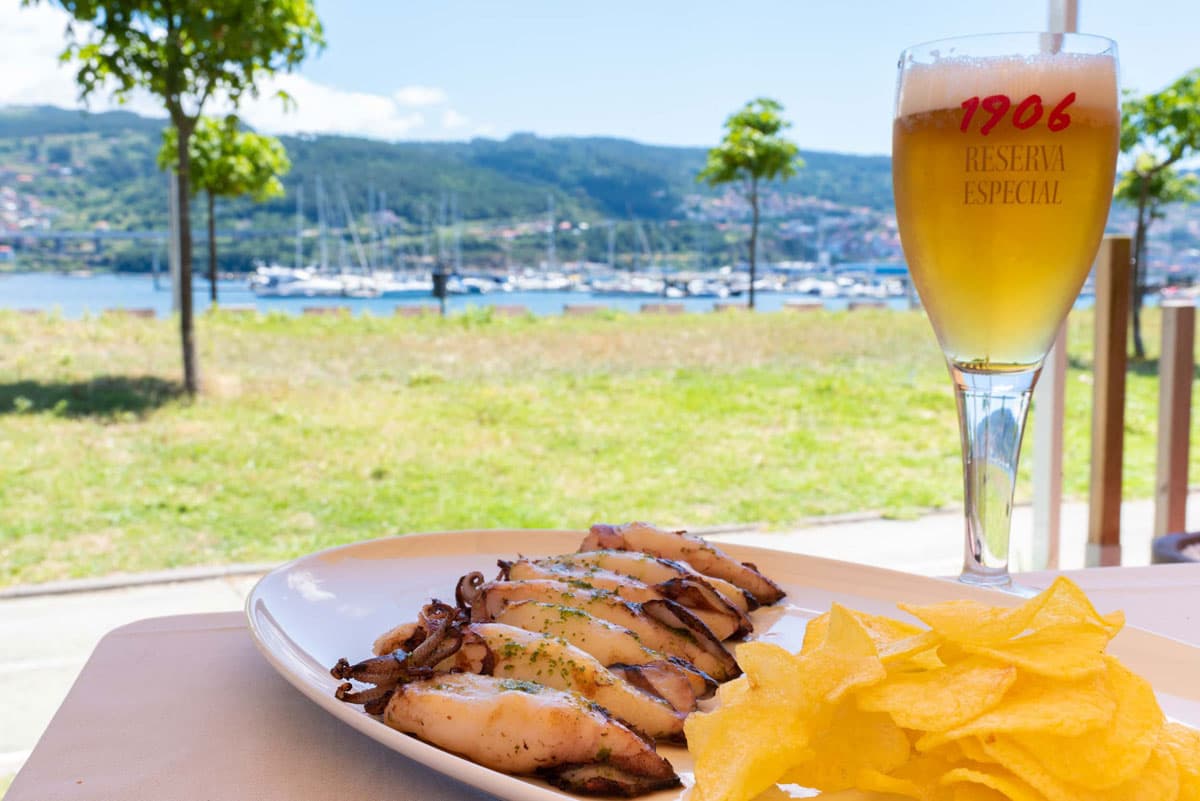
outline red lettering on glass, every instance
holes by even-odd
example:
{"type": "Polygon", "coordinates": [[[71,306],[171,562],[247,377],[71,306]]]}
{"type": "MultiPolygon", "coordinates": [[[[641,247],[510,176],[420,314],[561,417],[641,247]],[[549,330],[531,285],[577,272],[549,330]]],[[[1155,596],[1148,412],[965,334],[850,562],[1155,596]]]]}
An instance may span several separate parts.
{"type": "Polygon", "coordinates": [[[1011,100],[1005,95],[1000,94],[988,96],[982,100],[981,107],[992,115],[981,127],[979,133],[986,136],[998,125],[1011,106],[1011,100]]]}
{"type": "Polygon", "coordinates": [[[964,101],[960,106],[966,110],[959,129],[963,132],[967,132],[972,118],[980,103],[980,99],[977,95],[964,101]]]}
{"type": "Polygon", "coordinates": [[[1065,113],[1065,109],[1075,101],[1076,97],[1075,93],[1071,92],[1058,103],[1051,112],[1048,118],[1048,127],[1051,132],[1058,132],[1063,130],[1069,126],[1071,121],[1070,115],[1065,113]]]}
{"type": "MultiPolygon", "coordinates": [[[[979,127],[980,134],[986,136],[1000,124],[1011,108],[1013,112],[1011,121],[1014,127],[1020,130],[1028,130],[1040,122],[1045,112],[1041,96],[1037,94],[1032,94],[1026,97],[1013,109],[1012,100],[1008,95],[997,94],[982,98],[974,96],[963,101],[960,106],[964,111],[960,124],[960,130],[965,133],[969,131],[976,112],[981,108],[991,116],[979,127]]],[[[1076,93],[1070,92],[1051,111],[1047,118],[1047,126],[1051,132],[1060,132],[1071,125],[1071,117],[1065,111],[1076,99],[1076,93]]]]}
{"type": "Polygon", "coordinates": [[[1036,124],[1041,118],[1044,111],[1040,96],[1036,94],[1031,94],[1016,107],[1013,114],[1013,125],[1020,130],[1027,130],[1036,124]]]}

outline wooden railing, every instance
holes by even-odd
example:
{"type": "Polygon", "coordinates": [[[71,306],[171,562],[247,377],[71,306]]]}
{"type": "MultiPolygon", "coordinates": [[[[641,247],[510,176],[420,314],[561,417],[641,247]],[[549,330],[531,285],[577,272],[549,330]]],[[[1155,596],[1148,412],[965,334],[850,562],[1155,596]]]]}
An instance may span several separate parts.
{"type": "Polygon", "coordinates": [[[1159,377],[1160,381],[1154,536],[1184,531],[1185,526],[1188,478],[1189,448],[1193,376],[1195,372],[1195,324],[1196,310],[1194,300],[1187,303],[1164,303],[1162,310],[1162,343],[1159,362],[1159,377]]]}
{"type": "Polygon", "coordinates": [[[1120,565],[1120,522],[1123,457],[1128,325],[1132,280],[1131,241],[1128,236],[1107,236],[1103,241],[1095,267],[1095,318],[1093,380],[1093,405],[1088,537],[1086,565],[1120,565]]]}
{"type": "MultiPolygon", "coordinates": [[[[1092,566],[1121,564],[1121,516],[1128,324],[1132,283],[1131,241],[1128,236],[1106,236],[1095,264],[1095,312],[1092,441],[1086,564],[1092,566]]],[[[1159,363],[1159,392],[1154,537],[1184,530],[1186,513],[1192,388],[1195,372],[1195,303],[1165,303],[1162,307],[1162,340],[1159,363]]],[[[1035,400],[1034,460],[1035,464],[1034,518],[1035,524],[1033,567],[1058,566],[1058,529],[1061,509],[1062,415],[1066,365],[1065,334],[1061,331],[1055,349],[1046,363],[1035,400]]]]}

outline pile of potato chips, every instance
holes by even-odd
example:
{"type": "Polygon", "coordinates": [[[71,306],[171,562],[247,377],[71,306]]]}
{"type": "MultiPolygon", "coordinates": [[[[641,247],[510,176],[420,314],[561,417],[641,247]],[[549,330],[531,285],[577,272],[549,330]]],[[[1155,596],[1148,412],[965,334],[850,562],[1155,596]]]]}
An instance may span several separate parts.
{"type": "Polygon", "coordinates": [[[929,628],[838,607],[809,623],[801,653],[795,655],[771,643],[749,642],[736,651],[745,675],[721,688],[716,711],[690,715],[685,730],[695,761],[695,801],[746,801],[782,783],[832,792],[856,790],[929,801],[1200,801],[1200,732],[1165,720],[1149,685],[1104,651],[1125,620],[1119,612],[1101,617],[1078,586],[1062,577],[1042,594],[1015,608],[992,607],[968,600],[925,606],[900,606],[929,628]]]}

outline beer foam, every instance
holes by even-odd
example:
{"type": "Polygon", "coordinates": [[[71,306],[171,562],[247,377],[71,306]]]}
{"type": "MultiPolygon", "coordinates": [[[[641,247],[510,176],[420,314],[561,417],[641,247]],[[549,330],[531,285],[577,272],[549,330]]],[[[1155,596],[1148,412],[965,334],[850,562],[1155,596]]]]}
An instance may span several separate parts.
{"type": "Polygon", "coordinates": [[[896,113],[898,117],[945,109],[957,109],[967,98],[1003,94],[1016,101],[1036,92],[1050,106],[1071,92],[1076,92],[1076,107],[1111,108],[1116,113],[1118,98],[1116,60],[1110,56],[1072,53],[1046,53],[1033,56],[962,57],[956,56],[942,58],[931,64],[913,63],[904,70],[898,90],[896,113]]]}

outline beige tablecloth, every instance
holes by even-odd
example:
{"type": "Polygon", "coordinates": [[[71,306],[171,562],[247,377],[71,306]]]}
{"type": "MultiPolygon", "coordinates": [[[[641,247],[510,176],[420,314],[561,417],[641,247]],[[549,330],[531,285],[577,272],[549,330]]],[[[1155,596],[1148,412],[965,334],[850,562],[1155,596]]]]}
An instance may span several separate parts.
{"type": "MultiPolygon", "coordinates": [[[[7,801],[318,801],[329,799],[428,801],[490,798],[486,794],[427,770],[353,730],[316,707],[284,681],[257,652],[238,612],[149,619],[115,630],[101,642],[6,797],[7,801]]],[[[1200,645],[1200,565],[1173,565],[1147,568],[1096,569],[1072,574],[1102,609],[1125,608],[1130,624],[1200,645]]],[[[1024,583],[1044,587],[1053,574],[1024,576],[1024,583]]],[[[37,676],[30,676],[30,692],[36,692],[37,676]]]]}

